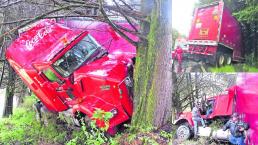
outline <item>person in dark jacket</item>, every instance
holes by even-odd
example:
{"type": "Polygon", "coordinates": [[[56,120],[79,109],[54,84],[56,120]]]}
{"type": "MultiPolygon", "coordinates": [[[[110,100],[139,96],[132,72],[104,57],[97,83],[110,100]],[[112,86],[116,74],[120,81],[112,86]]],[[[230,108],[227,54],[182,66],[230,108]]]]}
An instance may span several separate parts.
{"type": "Polygon", "coordinates": [[[235,113],[232,115],[232,119],[231,119],[223,126],[223,130],[226,131],[228,129],[229,129],[231,134],[229,138],[229,142],[235,145],[245,145],[244,140],[245,136],[244,138],[244,131],[248,129],[248,124],[244,123],[245,122],[240,121],[239,116],[237,113],[235,113]]]}

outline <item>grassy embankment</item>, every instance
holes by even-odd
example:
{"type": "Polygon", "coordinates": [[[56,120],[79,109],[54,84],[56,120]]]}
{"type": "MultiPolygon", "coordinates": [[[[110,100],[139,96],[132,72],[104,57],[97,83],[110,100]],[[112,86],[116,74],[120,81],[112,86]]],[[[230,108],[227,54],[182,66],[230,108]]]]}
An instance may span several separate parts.
{"type": "Polygon", "coordinates": [[[172,144],[173,133],[168,133],[164,131],[159,130],[158,132],[154,132],[144,131],[133,134],[129,132],[130,129],[125,130],[124,132],[120,133],[113,137],[107,137],[104,135],[104,131],[99,130],[93,125],[91,129],[86,129],[86,127],[79,128],[71,127],[71,125],[64,123],[57,123],[56,120],[49,120],[47,125],[42,125],[37,121],[35,117],[35,113],[32,109],[32,105],[36,100],[36,96],[25,97],[24,103],[19,107],[14,109],[14,114],[8,118],[4,118],[0,119],[0,144],[8,145],[17,144],[24,144],[47,145],[62,145],[64,144],[69,145],[86,144],[103,145],[101,144],[110,145],[121,145],[119,144],[128,145],[132,144],[139,145],[147,144],[156,145],[163,145],[172,144]]]}
{"type": "Polygon", "coordinates": [[[217,72],[215,73],[224,72],[258,72],[258,68],[256,67],[250,66],[246,64],[236,64],[234,65],[228,65],[221,67],[217,68],[219,67],[215,67],[209,68],[210,73],[211,72],[217,72]]]}

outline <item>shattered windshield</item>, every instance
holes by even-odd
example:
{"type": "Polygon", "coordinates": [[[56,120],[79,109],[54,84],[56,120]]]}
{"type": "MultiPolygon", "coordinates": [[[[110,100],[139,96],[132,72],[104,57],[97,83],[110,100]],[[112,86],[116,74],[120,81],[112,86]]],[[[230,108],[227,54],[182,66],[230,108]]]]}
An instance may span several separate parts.
{"type": "Polygon", "coordinates": [[[83,38],[79,43],[74,46],[68,51],[60,58],[53,64],[53,66],[57,72],[58,71],[62,76],[66,77],[68,76],[78,68],[95,53],[97,49],[101,47],[95,40],[93,37],[88,34],[88,35],[83,38]]]}

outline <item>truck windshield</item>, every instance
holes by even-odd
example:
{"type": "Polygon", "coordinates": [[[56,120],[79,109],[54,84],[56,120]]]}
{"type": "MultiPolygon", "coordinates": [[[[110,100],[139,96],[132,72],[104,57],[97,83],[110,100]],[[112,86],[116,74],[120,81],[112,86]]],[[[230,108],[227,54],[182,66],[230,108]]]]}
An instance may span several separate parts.
{"type": "Polygon", "coordinates": [[[60,58],[53,64],[53,66],[57,72],[58,71],[62,76],[66,77],[68,76],[78,68],[94,54],[98,48],[101,48],[101,46],[97,43],[93,37],[88,34],[88,35],[83,38],[80,42],[75,45],[60,58]]]}

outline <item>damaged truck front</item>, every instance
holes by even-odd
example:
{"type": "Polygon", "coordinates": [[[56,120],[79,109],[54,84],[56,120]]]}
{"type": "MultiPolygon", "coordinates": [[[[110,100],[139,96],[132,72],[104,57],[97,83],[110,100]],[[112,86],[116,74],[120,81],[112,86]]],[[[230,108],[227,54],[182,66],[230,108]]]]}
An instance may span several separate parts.
{"type": "MultiPolygon", "coordinates": [[[[131,119],[133,110],[132,95],[131,90],[133,85],[132,81],[133,63],[132,58],[127,55],[117,54],[109,54],[107,49],[98,43],[90,34],[86,29],[79,29],[69,28],[52,20],[42,20],[25,32],[16,40],[9,47],[6,52],[6,58],[10,64],[25,83],[35,94],[40,100],[36,106],[39,107],[45,107],[49,112],[58,113],[65,113],[76,125],[80,124],[77,116],[78,112],[85,122],[93,119],[94,112],[98,109],[112,113],[112,117],[109,121],[108,132],[113,132],[117,126],[131,119]]],[[[96,120],[99,127],[104,123],[100,120],[96,120]]],[[[104,38],[110,36],[108,31],[104,38]]],[[[128,43],[127,45],[132,45],[128,43]]]]}

